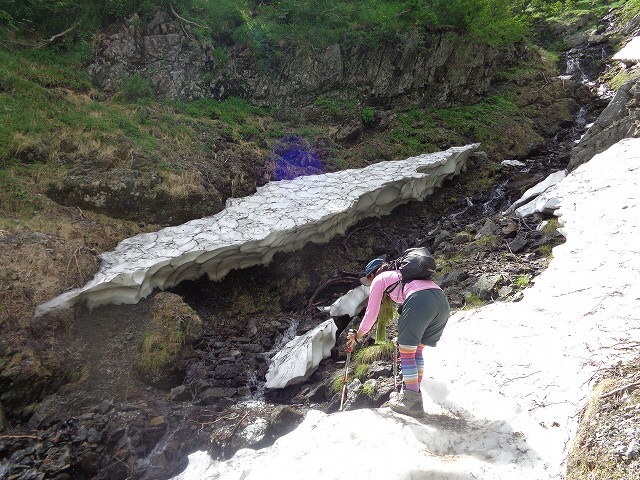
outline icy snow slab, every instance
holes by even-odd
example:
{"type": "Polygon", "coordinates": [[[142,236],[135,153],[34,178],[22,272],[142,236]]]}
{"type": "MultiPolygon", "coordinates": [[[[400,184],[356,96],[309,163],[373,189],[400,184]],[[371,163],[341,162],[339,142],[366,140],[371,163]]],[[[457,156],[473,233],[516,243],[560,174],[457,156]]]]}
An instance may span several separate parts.
{"type": "Polygon", "coordinates": [[[337,328],[333,319],[329,319],[303,335],[297,336],[283,347],[271,360],[266,376],[265,388],[283,388],[287,386],[304,382],[317,368],[321,360],[329,357],[336,342],[336,334],[337,328]]]}
{"type": "Polygon", "coordinates": [[[267,448],[258,450],[242,449],[230,460],[215,463],[203,451],[190,455],[188,468],[173,480],[262,480],[268,478],[301,478],[312,480],[363,478],[370,480],[438,479],[443,480],[558,480],[564,477],[566,456],[591,387],[590,382],[597,370],[635,357],[640,336],[640,202],[640,139],[625,139],[576,169],[554,187],[561,202],[557,211],[567,243],[554,248],[552,262],[518,303],[495,303],[476,310],[461,311],[452,316],[437,348],[425,349],[426,376],[421,385],[427,415],[419,420],[391,413],[388,408],[347,411],[328,415],[311,410],[299,427],[267,448]]]}
{"type": "Polygon", "coordinates": [[[83,287],[69,291],[37,307],[36,316],[55,309],[67,308],[84,300],[90,308],[103,304],[136,303],[156,288],[163,289],[172,287],[184,280],[191,280],[206,275],[213,280],[220,280],[231,270],[269,263],[276,252],[297,250],[308,242],[325,243],[363,218],[388,214],[396,206],[414,200],[423,200],[447,179],[465,169],[467,160],[479,143],[461,147],[454,147],[442,152],[421,155],[398,161],[385,161],[364,168],[273,182],[259,188],[255,194],[248,197],[229,200],[224,210],[213,216],[191,221],[181,225],[139,235],[120,242],[114,251],[101,255],[101,265],[97,274],[83,287]]]}
{"type": "Polygon", "coordinates": [[[360,311],[366,307],[370,291],[370,286],[360,285],[340,297],[333,303],[329,306],[325,307],[317,307],[322,311],[328,312],[331,317],[335,318],[346,315],[350,317],[356,316],[360,311]]]}
{"type": "Polygon", "coordinates": [[[566,176],[566,170],[561,170],[548,175],[545,179],[529,189],[502,214],[509,214],[515,212],[516,216],[523,217],[536,212],[553,213],[558,204],[558,201],[552,188],[566,176]]]}

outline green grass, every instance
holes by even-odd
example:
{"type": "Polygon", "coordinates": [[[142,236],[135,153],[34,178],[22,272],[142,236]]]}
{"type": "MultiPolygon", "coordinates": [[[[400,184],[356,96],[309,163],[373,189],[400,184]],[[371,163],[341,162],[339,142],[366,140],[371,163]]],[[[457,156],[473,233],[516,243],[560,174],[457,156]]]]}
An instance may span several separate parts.
{"type": "Polygon", "coordinates": [[[552,258],[552,251],[553,247],[551,245],[545,244],[546,245],[541,245],[537,250],[538,254],[545,258],[549,260],[552,258]]]}
{"type": "Polygon", "coordinates": [[[485,141],[492,140],[495,135],[500,135],[499,126],[507,122],[520,115],[520,111],[510,98],[499,96],[493,96],[483,102],[472,105],[463,106],[446,109],[439,109],[433,110],[433,115],[441,120],[449,127],[463,134],[470,135],[480,141],[485,141]]]}
{"type": "Polygon", "coordinates": [[[206,99],[189,102],[154,99],[151,87],[147,80],[137,75],[128,78],[120,93],[109,99],[96,94],[79,62],[84,57],[82,52],[62,54],[51,51],[12,51],[0,50],[0,162],[6,162],[12,158],[20,158],[22,152],[36,145],[55,150],[62,139],[74,142],[83,151],[117,148],[123,138],[132,144],[132,148],[140,152],[155,152],[158,157],[175,155],[178,150],[190,151],[199,135],[219,131],[237,138],[254,138],[261,132],[259,118],[268,117],[268,112],[250,105],[244,100],[232,97],[222,101],[206,99]]]}
{"type": "MultiPolygon", "coordinates": [[[[357,378],[364,382],[369,368],[374,362],[382,360],[390,361],[393,357],[394,347],[392,342],[385,342],[383,343],[377,343],[373,345],[356,350],[352,357],[352,363],[350,371],[349,370],[346,384],[348,384],[357,378]]],[[[340,392],[344,384],[344,370],[340,374],[335,376],[332,382],[332,388],[335,393],[340,392]]]]}
{"type": "Polygon", "coordinates": [[[334,118],[338,118],[348,116],[353,116],[354,113],[357,106],[357,101],[352,99],[348,99],[326,95],[321,95],[315,99],[314,104],[319,107],[334,118]]]}
{"type": "Polygon", "coordinates": [[[444,145],[464,144],[470,141],[487,142],[496,142],[503,133],[503,127],[510,124],[526,121],[520,109],[508,96],[493,96],[482,102],[471,105],[456,106],[448,108],[415,109],[405,113],[398,114],[395,124],[388,134],[388,142],[397,145],[398,155],[440,151],[444,145]]]}
{"type": "Polygon", "coordinates": [[[474,294],[469,294],[465,299],[465,304],[463,309],[466,310],[475,309],[473,308],[478,308],[487,304],[488,302],[486,301],[474,294]]]}
{"type": "Polygon", "coordinates": [[[529,285],[531,282],[531,277],[528,275],[521,275],[516,279],[515,284],[518,289],[522,289],[529,285]]]}

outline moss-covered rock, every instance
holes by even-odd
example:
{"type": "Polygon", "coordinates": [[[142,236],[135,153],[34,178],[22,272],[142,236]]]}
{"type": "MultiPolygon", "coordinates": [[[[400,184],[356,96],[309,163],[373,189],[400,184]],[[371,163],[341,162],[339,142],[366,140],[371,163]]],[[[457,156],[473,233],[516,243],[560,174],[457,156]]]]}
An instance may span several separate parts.
{"type": "Polygon", "coordinates": [[[150,318],[144,332],[142,344],[134,362],[138,371],[146,381],[153,383],[165,381],[171,377],[177,368],[176,362],[180,359],[184,348],[199,339],[202,334],[202,321],[196,312],[178,295],[167,292],[163,292],[154,297],[150,313],[150,318]]]}

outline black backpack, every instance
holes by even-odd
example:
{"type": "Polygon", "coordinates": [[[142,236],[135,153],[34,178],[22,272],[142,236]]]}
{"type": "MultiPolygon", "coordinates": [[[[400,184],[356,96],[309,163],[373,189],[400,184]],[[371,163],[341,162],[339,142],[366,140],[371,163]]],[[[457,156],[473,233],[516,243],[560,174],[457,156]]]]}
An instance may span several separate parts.
{"type": "Polygon", "coordinates": [[[399,270],[402,276],[402,280],[390,285],[384,292],[388,294],[396,288],[400,283],[404,284],[416,279],[431,280],[436,270],[436,265],[435,260],[428,250],[423,247],[407,249],[400,257],[395,260],[388,262],[391,270],[399,270]]]}

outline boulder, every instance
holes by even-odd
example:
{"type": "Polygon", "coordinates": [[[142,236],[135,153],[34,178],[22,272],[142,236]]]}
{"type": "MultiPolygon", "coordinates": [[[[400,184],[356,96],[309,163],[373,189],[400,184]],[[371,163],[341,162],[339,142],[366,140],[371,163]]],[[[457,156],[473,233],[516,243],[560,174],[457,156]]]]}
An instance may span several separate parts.
{"type": "Polygon", "coordinates": [[[483,274],[473,285],[471,288],[471,293],[475,294],[480,298],[484,300],[491,300],[496,292],[499,286],[503,279],[501,275],[483,274]]]}

